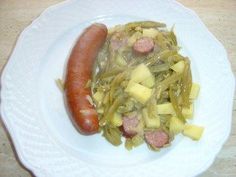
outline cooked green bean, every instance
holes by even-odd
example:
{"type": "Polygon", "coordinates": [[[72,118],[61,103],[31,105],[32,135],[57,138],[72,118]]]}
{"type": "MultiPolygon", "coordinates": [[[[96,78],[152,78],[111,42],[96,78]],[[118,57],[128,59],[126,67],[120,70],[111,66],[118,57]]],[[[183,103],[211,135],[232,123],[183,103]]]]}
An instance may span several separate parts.
{"type": "Polygon", "coordinates": [[[151,65],[155,64],[162,59],[163,60],[169,59],[167,58],[174,55],[178,52],[174,50],[165,50],[161,52],[156,54],[157,55],[152,56],[145,61],[145,62],[147,66],[151,66],[151,65]]]}
{"type": "Polygon", "coordinates": [[[174,91],[173,90],[172,85],[169,90],[169,92],[170,100],[172,104],[178,118],[185,123],[186,122],[182,113],[182,110],[178,104],[178,102],[174,91]]]}
{"type": "Polygon", "coordinates": [[[114,97],[115,90],[116,90],[118,85],[120,85],[122,81],[124,81],[127,77],[128,79],[128,74],[130,73],[126,72],[121,72],[123,73],[119,73],[114,79],[111,83],[110,96],[110,102],[112,102],[114,97]]]}
{"type": "Polygon", "coordinates": [[[156,87],[161,89],[161,91],[165,91],[171,84],[173,84],[180,79],[181,79],[182,74],[176,73],[173,74],[169,77],[164,80],[157,85],[158,86],[156,87]]]}
{"type": "Polygon", "coordinates": [[[157,73],[169,70],[170,66],[168,63],[163,63],[165,64],[159,64],[158,66],[158,64],[154,66],[152,66],[150,67],[150,71],[153,73],[157,73]]]}
{"type": "Polygon", "coordinates": [[[103,136],[112,144],[116,146],[120,145],[122,143],[121,138],[121,133],[118,128],[112,128],[108,126],[105,126],[103,129],[103,136]]]}
{"type": "Polygon", "coordinates": [[[108,111],[105,112],[104,117],[100,120],[100,124],[101,126],[106,124],[108,120],[109,122],[117,109],[125,100],[125,96],[122,94],[118,96],[113,103],[109,108],[108,111]]]}
{"type": "Polygon", "coordinates": [[[125,25],[125,29],[128,30],[132,30],[136,28],[136,27],[145,28],[161,28],[166,27],[166,24],[153,21],[140,21],[138,22],[132,22],[125,25]]]}
{"type": "Polygon", "coordinates": [[[192,79],[191,75],[190,66],[188,62],[186,62],[183,74],[182,85],[182,91],[183,105],[187,107],[191,106],[190,105],[190,102],[189,97],[192,85],[192,79]]]}
{"type": "Polygon", "coordinates": [[[105,72],[97,76],[97,79],[103,79],[108,77],[112,77],[118,74],[123,71],[125,70],[120,68],[118,69],[114,69],[110,71],[105,72]]]}
{"type": "Polygon", "coordinates": [[[172,40],[174,45],[177,46],[177,40],[175,35],[173,31],[173,28],[170,33],[170,37],[172,40]]]}

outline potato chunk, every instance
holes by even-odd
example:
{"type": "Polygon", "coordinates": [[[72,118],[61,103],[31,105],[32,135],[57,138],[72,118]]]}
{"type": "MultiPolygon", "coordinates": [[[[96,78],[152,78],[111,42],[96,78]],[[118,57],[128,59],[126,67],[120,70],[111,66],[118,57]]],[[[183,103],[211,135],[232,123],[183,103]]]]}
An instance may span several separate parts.
{"type": "Polygon", "coordinates": [[[193,83],[191,89],[190,94],[189,98],[190,96],[190,99],[196,99],[198,96],[200,89],[200,85],[196,83],[193,83]]]}
{"type": "Polygon", "coordinates": [[[151,76],[147,78],[147,79],[140,83],[143,85],[149,88],[152,88],[153,87],[155,83],[155,79],[153,75],[151,75],[151,76]]]}
{"type": "Polygon", "coordinates": [[[157,106],[157,110],[158,114],[170,114],[174,115],[175,113],[174,109],[172,105],[173,104],[168,102],[163,104],[158,104],[157,106]]]}
{"type": "Polygon", "coordinates": [[[173,116],[170,120],[170,127],[169,128],[171,133],[176,134],[177,134],[183,131],[184,127],[184,123],[179,119],[178,118],[173,116]]]}
{"type": "Polygon", "coordinates": [[[145,81],[146,79],[152,77],[152,75],[148,67],[144,64],[141,64],[137,66],[131,73],[131,80],[138,83],[145,81]]]}
{"type": "Polygon", "coordinates": [[[193,125],[185,125],[183,133],[184,135],[189,137],[194,140],[199,140],[201,137],[204,130],[204,128],[199,126],[193,125]]]}
{"type": "Polygon", "coordinates": [[[147,109],[145,108],[144,110],[143,108],[142,115],[144,119],[145,124],[147,128],[159,128],[160,126],[160,118],[158,117],[150,118],[148,115],[147,109]]]}
{"type": "Polygon", "coordinates": [[[184,61],[180,61],[169,68],[171,68],[171,69],[178,73],[182,73],[184,69],[185,65],[184,61]]]}
{"type": "Polygon", "coordinates": [[[188,119],[193,117],[193,114],[194,108],[192,103],[189,108],[185,107],[182,109],[182,113],[185,119],[188,119]]]}
{"type": "Polygon", "coordinates": [[[135,99],[139,102],[143,104],[144,104],[148,101],[152,94],[152,89],[150,89],[140,84],[136,83],[132,81],[129,81],[127,88],[124,90],[129,93],[129,95],[135,99]]]}

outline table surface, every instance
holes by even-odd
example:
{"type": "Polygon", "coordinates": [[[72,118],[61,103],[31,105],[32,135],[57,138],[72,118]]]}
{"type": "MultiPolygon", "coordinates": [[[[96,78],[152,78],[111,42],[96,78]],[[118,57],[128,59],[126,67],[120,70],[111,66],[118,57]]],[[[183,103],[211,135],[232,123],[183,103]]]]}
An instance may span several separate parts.
{"type": "MultiPolygon", "coordinates": [[[[0,0],[0,71],[8,59],[14,47],[17,38],[23,29],[31,23],[43,10],[51,5],[52,5],[63,1],[61,0],[0,0]]],[[[229,59],[231,63],[234,74],[236,73],[236,0],[183,0],[179,0],[181,3],[197,12],[197,13],[209,29],[225,47],[228,53],[229,59]]],[[[235,133],[236,125],[236,97],[234,96],[233,118],[231,135],[221,151],[216,158],[214,163],[207,171],[200,175],[200,177],[236,177],[236,131],[235,133]]],[[[20,163],[17,159],[14,148],[5,129],[4,129],[1,120],[0,122],[0,177],[30,177],[32,176],[20,163]]]]}

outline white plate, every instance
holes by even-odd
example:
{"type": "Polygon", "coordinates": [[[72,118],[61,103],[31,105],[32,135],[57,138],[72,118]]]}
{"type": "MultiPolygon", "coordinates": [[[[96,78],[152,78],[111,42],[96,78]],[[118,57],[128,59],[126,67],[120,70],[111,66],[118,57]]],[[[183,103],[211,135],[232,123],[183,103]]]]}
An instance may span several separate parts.
{"type": "Polygon", "coordinates": [[[231,124],[232,105],[234,86],[234,78],[224,48],[207,29],[194,12],[171,0],[132,0],[128,1],[122,0],[87,0],[81,1],[71,0],[49,8],[28,27],[24,30],[19,38],[14,51],[2,74],[1,82],[2,86],[1,95],[1,112],[3,120],[13,140],[18,154],[23,164],[39,177],[73,177],[77,176],[90,177],[142,177],[146,176],[151,177],[161,176],[166,177],[188,177],[195,176],[209,167],[229,135],[231,124]],[[68,54],[76,38],[82,30],[92,22],[103,22],[109,26],[144,19],[166,22],[169,28],[175,24],[175,30],[180,44],[183,48],[182,52],[190,57],[192,62],[193,79],[201,84],[200,96],[195,105],[194,123],[205,126],[205,131],[201,140],[197,142],[178,136],[171,147],[163,150],[159,153],[149,151],[145,145],[130,152],[125,150],[123,146],[117,148],[107,143],[101,135],[89,136],[82,136],[75,130],[66,113],[62,95],[55,84],[54,80],[62,77],[68,54]]]}

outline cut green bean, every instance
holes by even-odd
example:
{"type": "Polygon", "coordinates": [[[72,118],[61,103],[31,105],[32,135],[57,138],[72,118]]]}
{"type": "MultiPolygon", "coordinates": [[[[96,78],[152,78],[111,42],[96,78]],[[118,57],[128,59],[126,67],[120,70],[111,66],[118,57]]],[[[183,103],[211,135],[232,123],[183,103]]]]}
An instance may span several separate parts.
{"type": "Polygon", "coordinates": [[[185,123],[186,122],[182,113],[182,110],[178,104],[177,98],[174,91],[173,90],[172,85],[169,90],[169,92],[170,100],[175,111],[178,118],[185,123]]]}
{"type": "Polygon", "coordinates": [[[161,28],[166,27],[166,24],[153,21],[140,21],[138,22],[134,22],[126,24],[125,27],[126,30],[131,30],[137,28],[135,27],[146,28],[161,28]]]}

